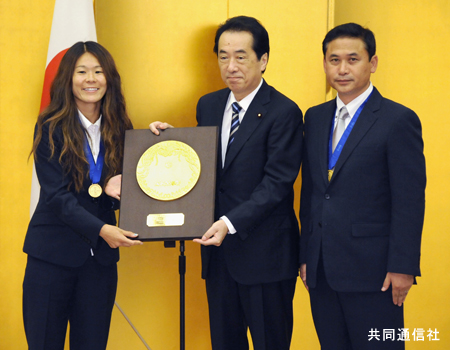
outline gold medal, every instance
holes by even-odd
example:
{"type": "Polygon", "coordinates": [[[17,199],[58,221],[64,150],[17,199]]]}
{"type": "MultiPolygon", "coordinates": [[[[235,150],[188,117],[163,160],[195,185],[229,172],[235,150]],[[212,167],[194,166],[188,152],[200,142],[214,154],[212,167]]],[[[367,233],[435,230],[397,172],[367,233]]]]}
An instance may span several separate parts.
{"type": "Polygon", "coordinates": [[[332,170],[328,170],[328,180],[330,183],[334,170],[334,169],[330,169],[332,170]]]}
{"type": "Polygon", "coordinates": [[[197,182],[200,176],[201,166],[199,157],[192,147],[182,142],[170,140],[160,142],[147,149],[142,155],[137,165],[136,174],[138,183],[143,192],[155,199],[163,201],[168,201],[177,199],[185,195],[193,189],[197,182]]]}
{"type": "Polygon", "coordinates": [[[89,195],[94,198],[98,198],[102,193],[102,187],[98,184],[91,184],[88,190],[89,195]]]}

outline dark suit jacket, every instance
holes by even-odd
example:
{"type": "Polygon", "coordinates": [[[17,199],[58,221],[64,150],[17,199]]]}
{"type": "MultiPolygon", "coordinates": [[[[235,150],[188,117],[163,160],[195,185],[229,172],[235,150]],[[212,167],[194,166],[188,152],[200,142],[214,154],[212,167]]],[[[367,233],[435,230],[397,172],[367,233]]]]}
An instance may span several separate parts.
{"type": "MultiPolygon", "coordinates": [[[[119,260],[119,249],[112,249],[99,235],[100,229],[105,223],[115,225],[116,221],[114,210],[118,208],[118,202],[103,193],[98,199],[94,200],[89,196],[87,189],[91,183],[89,178],[85,180],[83,188],[80,193],[76,193],[73,188],[67,190],[70,178],[65,176],[59,160],[63,138],[61,129],[57,127],[52,135],[55,141],[55,156],[50,159],[48,124],[44,124],[42,139],[37,149],[35,166],[41,189],[38,203],[29,225],[24,245],[24,252],[36,258],[59,265],[71,267],[81,266],[91,254],[91,248],[97,261],[104,265],[115,263],[119,260]]],[[[103,186],[106,167],[104,166],[100,184],[103,186]]]]}
{"type": "Polygon", "coordinates": [[[412,110],[382,97],[375,88],[357,121],[343,149],[330,182],[327,178],[328,146],[332,120],[335,114],[336,104],[334,100],[309,109],[305,116],[304,139],[303,177],[300,216],[302,225],[301,236],[301,263],[307,263],[307,282],[310,287],[316,286],[316,270],[321,249],[325,272],[329,285],[336,291],[351,292],[380,291],[387,272],[420,275],[419,260],[425,201],[424,196],[426,180],[420,120],[412,110]]]}
{"type": "MultiPolygon", "coordinates": [[[[302,113],[296,104],[264,82],[248,109],[240,126],[222,169],[221,143],[219,139],[217,173],[215,212],[216,220],[225,214],[237,231],[235,235],[228,234],[222,244],[227,267],[232,277],[241,284],[253,284],[274,282],[296,277],[298,273],[298,247],[299,235],[298,224],[293,208],[293,184],[297,177],[301,161],[302,131],[302,113]]],[[[228,88],[204,96],[199,100],[197,108],[197,120],[199,126],[217,126],[221,128],[225,106],[230,92],[228,88]]],[[[209,258],[219,248],[215,247],[202,247],[202,277],[207,278],[209,272],[209,258]]]]}

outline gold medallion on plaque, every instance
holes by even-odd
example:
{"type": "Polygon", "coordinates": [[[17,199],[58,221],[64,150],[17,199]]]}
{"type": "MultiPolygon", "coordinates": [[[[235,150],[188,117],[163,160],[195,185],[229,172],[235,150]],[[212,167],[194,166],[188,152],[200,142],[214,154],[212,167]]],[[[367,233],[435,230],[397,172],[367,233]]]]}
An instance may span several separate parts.
{"type": "Polygon", "coordinates": [[[137,181],[141,189],[149,196],[155,199],[163,201],[168,201],[177,199],[185,195],[193,189],[199,178],[201,170],[200,160],[195,150],[183,142],[170,140],[160,142],[147,149],[142,155],[139,160],[136,171],[137,181]]]}

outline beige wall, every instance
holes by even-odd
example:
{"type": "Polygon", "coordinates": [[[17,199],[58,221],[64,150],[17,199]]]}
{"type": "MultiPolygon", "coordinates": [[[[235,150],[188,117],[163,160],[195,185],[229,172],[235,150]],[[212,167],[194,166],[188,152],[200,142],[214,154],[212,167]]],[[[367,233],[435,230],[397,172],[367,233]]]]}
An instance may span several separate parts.
{"type": "MultiPolygon", "coordinates": [[[[145,1],[97,0],[95,5],[98,39],[113,55],[121,73],[130,114],[136,128],[146,128],[149,122],[158,119],[166,120],[177,126],[195,126],[195,104],[201,95],[223,87],[212,50],[215,28],[228,17],[243,14],[259,18],[269,31],[272,51],[265,79],[293,100],[304,110],[325,100],[325,81],[322,66],[321,42],[327,30],[327,1],[269,0],[200,0],[193,2],[149,0],[145,1]]],[[[424,235],[422,270],[424,275],[410,294],[406,309],[407,328],[438,328],[442,340],[438,342],[409,342],[408,349],[449,349],[448,332],[450,325],[448,294],[450,280],[444,277],[450,266],[449,245],[450,220],[446,215],[450,195],[448,184],[450,139],[445,133],[450,127],[442,101],[450,100],[448,87],[444,85],[449,76],[444,64],[448,50],[445,44],[450,38],[450,13],[448,0],[422,1],[388,0],[366,1],[336,0],[336,25],[353,20],[374,29],[378,42],[379,67],[373,81],[382,94],[414,109],[422,119],[428,170],[427,211],[424,235]]],[[[12,1],[0,0],[0,267],[0,320],[0,349],[26,349],[21,316],[21,287],[26,257],[21,251],[27,225],[31,169],[27,157],[31,147],[32,133],[39,107],[53,10],[54,0],[30,0],[12,1]]],[[[158,242],[127,250],[122,248],[119,269],[118,302],[135,324],[153,350],[179,349],[178,292],[178,249],[166,249],[158,242]]],[[[191,350],[210,349],[206,296],[200,274],[199,247],[187,241],[186,310],[186,349],[191,350]]],[[[312,323],[307,295],[302,285],[298,284],[295,302],[295,317],[292,349],[319,349],[312,323]]],[[[145,348],[115,308],[108,350],[145,348]]],[[[296,187],[297,203],[300,183],[296,187]]]]}
{"type": "Polygon", "coordinates": [[[26,161],[31,149],[33,130],[39,108],[52,18],[53,8],[53,0],[33,1],[12,1],[0,0],[0,286],[0,348],[5,350],[26,349],[25,336],[23,331],[21,306],[22,286],[26,257],[22,252],[23,242],[29,219],[29,205],[31,181],[31,164],[26,161]]]}

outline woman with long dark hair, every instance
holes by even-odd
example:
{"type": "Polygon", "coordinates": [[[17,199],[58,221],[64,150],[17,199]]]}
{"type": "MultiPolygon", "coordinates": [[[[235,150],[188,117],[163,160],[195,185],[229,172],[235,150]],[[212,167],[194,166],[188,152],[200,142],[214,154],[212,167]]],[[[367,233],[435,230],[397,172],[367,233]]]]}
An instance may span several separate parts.
{"type": "Polygon", "coordinates": [[[118,209],[119,191],[117,187],[121,177],[125,131],[133,128],[127,113],[121,86],[121,80],[112,57],[107,50],[97,43],[88,41],[75,43],[64,56],[51,88],[51,103],[38,117],[32,150],[37,174],[41,188],[39,201],[30,222],[24,244],[24,252],[28,254],[28,258],[23,287],[23,317],[29,349],[63,350],[68,322],[70,323],[70,350],[97,350],[106,349],[111,315],[116,293],[117,275],[118,247],[142,244],[132,232],[122,230],[117,227],[114,210],[118,209]]]}

